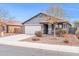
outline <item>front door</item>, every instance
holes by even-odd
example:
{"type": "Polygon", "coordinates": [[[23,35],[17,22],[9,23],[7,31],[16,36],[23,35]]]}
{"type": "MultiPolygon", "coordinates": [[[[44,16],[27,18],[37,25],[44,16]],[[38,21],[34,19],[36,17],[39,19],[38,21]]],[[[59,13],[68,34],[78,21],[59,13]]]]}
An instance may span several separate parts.
{"type": "Polygon", "coordinates": [[[44,24],[44,34],[48,34],[48,25],[46,24],[44,24]]]}

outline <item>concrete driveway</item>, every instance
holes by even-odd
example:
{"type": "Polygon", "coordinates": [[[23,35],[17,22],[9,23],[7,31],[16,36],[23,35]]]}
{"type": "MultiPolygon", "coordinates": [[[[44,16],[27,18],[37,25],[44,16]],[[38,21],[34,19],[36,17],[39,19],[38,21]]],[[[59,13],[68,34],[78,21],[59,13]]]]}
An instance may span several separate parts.
{"type": "Polygon", "coordinates": [[[8,36],[0,37],[0,40],[9,41],[16,41],[28,38],[29,37],[31,37],[35,35],[30,35],[22,34],[18,34],[16,35],[12,35],[8,36]]]}
{"type": "Polygon", "coordinates": [[[7,45],[1,45],[0,43],[0,56],[79,56],[79,54],[77,53],[71,53],[65,52],[53,51],[40,49],[30,48],[25,47],[24,49],[24,47],[20,47],[7,45]]]}

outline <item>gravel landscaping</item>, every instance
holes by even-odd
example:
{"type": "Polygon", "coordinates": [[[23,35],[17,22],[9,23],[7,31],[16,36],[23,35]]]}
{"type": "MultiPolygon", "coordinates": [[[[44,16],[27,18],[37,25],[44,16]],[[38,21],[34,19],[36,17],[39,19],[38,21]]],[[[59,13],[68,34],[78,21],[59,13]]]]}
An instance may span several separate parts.
{"type": "Polygon", "coordinates": [[[66,34],[62,37],[53,37],[53,35],[43,35],[42,37],[38,37],[34,36],[26,39],[21,40],[21,41],[28,42],[38,43],[51,44],[55,44],[64,45],[75,46],[79,46],[79,41],[76,37],[76,35],[68,34],[66,34]],[[36,39],[38,40],[35,40],[36,39]]]}

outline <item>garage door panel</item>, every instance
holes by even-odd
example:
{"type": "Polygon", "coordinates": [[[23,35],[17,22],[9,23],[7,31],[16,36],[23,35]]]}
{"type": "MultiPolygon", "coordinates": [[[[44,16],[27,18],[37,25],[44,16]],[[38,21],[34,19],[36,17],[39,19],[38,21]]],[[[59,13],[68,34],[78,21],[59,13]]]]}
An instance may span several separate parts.
{"type": "Polygon", "coordinates": [[[37,31],[41,31],[41,26],[25,26],[25,33],[28,34],[33,34],[37,31]]]}

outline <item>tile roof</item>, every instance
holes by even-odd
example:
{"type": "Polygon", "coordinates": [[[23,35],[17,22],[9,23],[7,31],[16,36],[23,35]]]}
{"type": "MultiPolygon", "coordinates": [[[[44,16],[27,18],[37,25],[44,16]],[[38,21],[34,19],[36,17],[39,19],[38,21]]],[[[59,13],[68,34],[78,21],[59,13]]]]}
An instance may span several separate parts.
{"type": "Polygon", "coordinates": [[[13,20],[0,20],[0,23],[8,25],[22,25],[21,22],[13,20]]]}

